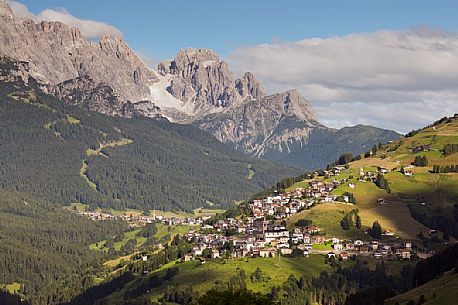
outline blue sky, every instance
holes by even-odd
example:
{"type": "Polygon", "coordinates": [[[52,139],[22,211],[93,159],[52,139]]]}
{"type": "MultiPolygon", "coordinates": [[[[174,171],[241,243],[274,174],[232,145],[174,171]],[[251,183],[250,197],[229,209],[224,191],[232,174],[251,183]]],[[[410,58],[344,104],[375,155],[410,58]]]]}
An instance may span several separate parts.
{"type": "Polygon", "coordinates": [[[211,48],[227,62],[237,78],[247,71],[251,71],[262,82],[268,94],[296,89],[313,104],[318,120],[329,126],[338,128],[349,125],[366,124],[388,128],[403,132],[422,127],[442,117],[458,113],[458,0],[339,0],[331,1],[321,0],[305,1],[233,0],[229,1],[207,0],[160,1],[80,0],[10,0],[17,16],[39,20],[57,20],[79,28],[87,38],[97,40],[102,34],[120,35],[154,68],[160,60],[173,58],[179,48],[211,48]]]}
{"type": "Polygon", "coordinates": [[[226,56],[236,48],[275,41],[291,41],[315,37],[326,37],[358,32],[370,32],[383,29],[403,29],[419,26],[437,27],[454,31],[458,30],[458,1],[396,0],[370,1],[366,0],[304,1],[234,0],[228,1],[206,0],[194,1],[134,0],[130,1],[110,0],[80,0],[76,1],[62,0],[21,0],[34,14],[48,8],[64,8],[76,17],[100,21],[113,25],[122,31],[125,39],[133,48],[158,59],[171,58],[179,48],[192,47],[200,47],[211,48],[222,56],[226,56]]]}

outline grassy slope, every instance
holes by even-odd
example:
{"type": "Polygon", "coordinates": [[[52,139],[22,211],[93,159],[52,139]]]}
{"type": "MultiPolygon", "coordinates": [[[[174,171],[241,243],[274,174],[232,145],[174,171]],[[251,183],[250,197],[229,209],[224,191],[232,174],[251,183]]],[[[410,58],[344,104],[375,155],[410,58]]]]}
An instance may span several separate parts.
{"type": "MultiPolygon", "coordinates": [[[[265,293],[270,292],[271,286],[283,284],[291,274],[297,276],[317,277],[321,271],[331,271],[330,265],[324,265],[324,257],[320,255],[312,255],[307,258],[287,258],[283,257],[271,258],[249,258],[226,260],[212,260],[202,265],[197,261],[193,261],[182,263],[172,262],[155,271],[153,274],[158,273],[163,273],[169,268],[174,267],[178,267],[179,271],[177,275],[159,287],[150,291],[150,298],[157,301],[163,295],[165,288],[169,285],[192,285],[194,289],[202,293],[214,287],[215,283],[219,281],[227,281],[239,269],[244,271],[247,278],[247,288],[259,292],[265,293]],[[262,272],[271,278],[267,282],[251,283],[250,276],[257,268],[260,268],[262,272]]],[[[118,304],[123,291],[123,290],[110,296],[107,303],[114,304],[118,304]]]]}
{"type": "MultiPolygon", "coordinates": [[[[171,237],[178,234],[182,235],[188,232],[195,227],[191,226],[179,225],[170,226],[166,226],[161,224],[157,224],[157,231],[154,236],[156,240],[160,240],[167,236],[171,237]]],[[[137,229],[124,233],[123,240],[118,242],[114,242],[114,249],[117,251],[130,240],[136,239],[137,247],[141,247],[146,241],[146,238],[137,236],[141,229],[137,229]]],[[[91,250],[95,250],[107,252],[109,250],[104,245],[107,240],[103,240],[96,243],[90,244],[89,247],[91,250]]]]}
{"type": "Polygon", "coordinates": [[[386,305],[393,305],[397,302],[401,305],[405,305],[410,299],[416,302],[422,293],[425,297],[426,301],[423,305],[441,305],[456,304],[458,297],[458,273],[454,273],[453,271],[449,271],[442,276],[407,292],[396,296],[385,301],[386,305]],[[433,297],[435,293],[437,297],[433,297]]]}
{"type": "MultiPolygon", "coordinates": [[[[410,138],[406,138],[388,145],[375,156],[350,163],[350,168],[334,178],[339,180],[347,178],[352,174],[355,178],[350,180],[357,185],[354,189],[350,189],[347,184],[339,187],[332,193],[339,195],[349,191],[354,194],[357,200],[357,205],[352,208],[359,208],[363,226],[370,227],[374,221],[378,219],[384,229],[388,229],[404,239],[416,239],[419,232],[428,233],[430,230],[412,218],[407,205],[411,203],[414,208],[425,209],[432,213],[438,208],[449,208],[458,196],[458,174],[433,174],[429,172],[434,164],[443,165],[458,164],[458,153],[445,157],[440,151],[446,143],[458,143],[458,119],[450,123],[446,123],[436,126],[435,130],[431,127],[410,138]],[[430,166],[422,168],[418,167],[412,169],[414,173],[414,177],[407,177],[397,171],[393,171],[386,175],[392,191],[391,195],[369,182],[358,182],[356,178],[359,174],[360,169],[376,172],[378,166],[383,166],[389,169],[399,168],[411,164],[416,155],[427,155],[430,166]],[[426,144],[433,146],[431,151],[415,154],[410,151],[411,146],[426,144]],[[419,195],[423,195],[427,201],[427,206],[420,206],[415,202],[419,195]],[[390,204],[382,206],[376,204],[378,198],[385,198],[390,204]],[[388,151],[395,146],[399,146],[396,151],[388,151]]],[[[345,211],[352,210],[349,206],[325,204],[327,205],[320,205],[293,217],[287,222],[291,225],[301,218],[313,219],[314,223],[325,228],[327,235],[334,235],[346,237],[352,237],[355,232],[343,231],[336,221],[342,218],[345,211]]],[[[304,180],[293,185],[290,189],[307,186],[310,180],[304,180]]]]}

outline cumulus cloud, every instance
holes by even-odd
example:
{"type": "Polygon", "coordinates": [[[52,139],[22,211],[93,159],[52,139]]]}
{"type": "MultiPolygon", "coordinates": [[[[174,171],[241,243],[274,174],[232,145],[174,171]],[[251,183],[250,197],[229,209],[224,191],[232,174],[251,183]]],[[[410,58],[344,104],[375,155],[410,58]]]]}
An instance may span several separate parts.
{"type": "Polygon", "coordinates": [[[31,19],[37,22],[44,21],[58,21],[66,24],[71,27],[79,28],[82,34],[88,39],[94,40],[99,39],[104,35],[108,35],[117,37],[121,37],[123,36],[121,31],[115,27],[105,23],[91,20],[80,19],[72,15],[66,10],[64,8],[50,9],[46,9],[37,14],[30,12],[26,6],[19,2],[11,0],[7,3],[11,6],[13,12],[16,17],[31,19]]]}
{"type": "Polygon", "coordinates": [[[421,127],[445,115],[451,115],[458,111],[458,33],[426,28],[401,31],[382,31],[347,35],[338,37],[306,39],[293,42],[278,42],[237,49],[227,58],[238,73],[251,70],[263,82],[268,91],[273,92],[296,88],[315,106],[318,119],[331,126],[338,127],[362,123],[394,129],[402,132],[421,127]]]}

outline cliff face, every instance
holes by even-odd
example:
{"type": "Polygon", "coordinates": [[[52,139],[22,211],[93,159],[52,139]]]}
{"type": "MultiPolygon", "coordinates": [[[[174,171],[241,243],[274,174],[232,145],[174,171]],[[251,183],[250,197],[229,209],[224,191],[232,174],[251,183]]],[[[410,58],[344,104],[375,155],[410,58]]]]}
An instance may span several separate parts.
{"type": "Polygon", "coordinates": [[[221,141],[234,143],[237,148],[245,151],[253,155],[262,156],[268,151],[273,149],[281,151],[283,150],[282,144],[287,142],[293,138],[306,143],[309,134],[312,129],[319,128],[327,128],[315,120],[312,108],[309,102],[304,99],[297,91],[293,90],[280,94],[276,94],[253,100],[234,106],[220,113],[209,115],[195,122],[200,128],[209,131],[221,141]]]}
{"type": "Polygon", "coordinates": [[[212,51],[207,49],[188,49],[186,50],[180,50],[173,60],[160,63],[158,67],[158,71],[162,78],[165,78],[167,85],[165,90],[184,105],[188,105],[184,111],[194,118],[198,118],[212,112],[219,112],[230,107],[241,103],[245,101],[263,97],[265,95],[262,87],[251,73],[247,73],[240,79],[235,79],[230,71],[226,62],[220,60],[218,56],[212,51]]]}
{"type": "Polygon", "coordinates": [[[149,85],[157,80],[156,73],[147,67],[122,39],[111,37],[103,37],[100,42],[94,43],[87,41],[78,29],[69,27],[61,22],[45,22],[36,23],[31,20],[15,18],[9,6],[2,0],[0,0],[0,54],[16,60],[29,62],[30,72],[33,77],[52,86],[80,77],[88,77],[97,84],[102,83],[111,86],[121,102],[142,100],[149,97],[149,85]]]}

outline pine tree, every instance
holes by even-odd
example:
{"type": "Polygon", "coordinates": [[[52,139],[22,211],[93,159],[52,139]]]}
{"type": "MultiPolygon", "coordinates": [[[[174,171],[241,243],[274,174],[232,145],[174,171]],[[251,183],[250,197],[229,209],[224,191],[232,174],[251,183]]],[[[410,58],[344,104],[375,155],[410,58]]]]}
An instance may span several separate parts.
{"type": "Polygon", "coordinates": [[[372,227],[369,231],[370,236],[376,239],[381,239],[382,235],[382,228],[378,221],[374,221],[372,227]]]}
{"type": "Polygon", "coordinates": [[[356,215],[355,225],[357,229],[361,229],[362,226],[361,221],[361,217],[358,215],[356,215]]]}

